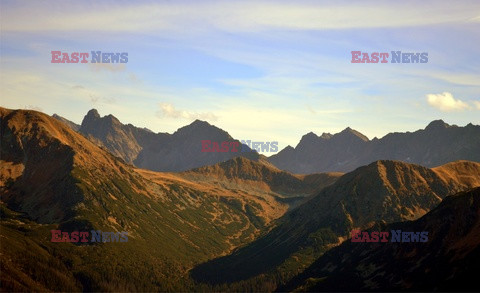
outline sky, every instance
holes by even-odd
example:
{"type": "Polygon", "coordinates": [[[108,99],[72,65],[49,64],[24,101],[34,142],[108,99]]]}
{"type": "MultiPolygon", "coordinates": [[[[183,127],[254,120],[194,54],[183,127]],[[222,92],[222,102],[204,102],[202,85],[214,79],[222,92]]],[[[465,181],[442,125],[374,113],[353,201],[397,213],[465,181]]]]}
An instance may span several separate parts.
{"type": "Polygon", "coordinates": [[[370,138],[383,136],[390,132],[405,132],[425,128],[431,120],[442,119],[447,123],[463,126],[469,123],[480,124],[480,1],[145,1],[18,1],[0,0],[0,106],[17,109],[34,109],[50,114],[56,113],[79,124],[89,109],[96,108],[102,116],[112,114],[122,122],[148,128],[156,132],[173,132],[199,118],[221,128],[237,139],[260,141],[278,141],[280,150],[288,145],[295,146],[306,133],[337,133],[349,126],[370,138]],[[128,53],[128,63],[52,63],[52,51],[128,53]],[[356,63],[352,63],[352,51],[381,52],[428,53],[428,63],[390,63],[356,63]]]}

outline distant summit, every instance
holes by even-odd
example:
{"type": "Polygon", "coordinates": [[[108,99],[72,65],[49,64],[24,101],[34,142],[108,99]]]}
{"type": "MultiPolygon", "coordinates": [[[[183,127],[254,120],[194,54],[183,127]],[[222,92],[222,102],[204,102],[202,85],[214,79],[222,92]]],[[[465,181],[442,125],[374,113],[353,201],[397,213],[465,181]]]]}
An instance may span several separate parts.
{"type": "Polygon", "coordinates": [[[196,120],[192,122],[189,126],[192,127],[204,127],[213,126],[207,122],[202,120],[196,119],[196,120]]]}
{"type": "Polygon", "coordinates": [[[86,115],[84,120],[88,120],[87,121],[91,119],[91,120],[95,120],[100,118],[100,116],[98,112],[98,110],[94,109],[92,109],[88,111],[87,115],[86,115]]]}
{"type": "MultiPolygon", "coordinates": [[[[433,167],[457,160],[480,161],[480,126],[471,124],[464,127],[452,126],[441,120],[435,120],[428,124],[425,129],[406,133],[390,133],[382,138],[371,140],[359,131],[349,127],[336,134],[324,133],[320,136],[312,132],[303,135],[296,147],[288,146],[276,154],[268,158],[269,162],[280,169],[298,174],[306,174],[326,172],[348,172],[377,160],[396,160],[433,167]]],[[[229,133],[214,125],[198,119],[187,125],[180,128],[172,134],[164,133],[156,133],[144,128],[139,128],[129,124],[122,124],[113,114],[101,117],[96,109],[91,109],[84,118],[80,127],[69,120],[57,118],[93,141],[129,163],[139,167],[157,171],[182,171],[223,162],[237,156],[241,156],[257,161],[262,156],[255,152],[221,153],[205,153],[201,151],[202,139],[219,142],[235,140],[229,133]]]]}
{"type": "MultiPolygon", "coordinates": [[[[338,136],[349,137],[353,138],[357,138],[363,141],[369,141],[369,140],[366,136],[359,132],[349,127],[346,128],[338,134],[338,136]]],[[[332,137],[334,137],[333,135],[332,137]]]]}
{"type": "Polygon", "coordinates": [[[154,133],[148,129],[136,127],[130,124],[122,124],[113,114],[101,117],[96,109],[92,109],[85,116],[79,131],[98,145],[106,148],[113,154],[138,167],[158,171],[183,171],[207,165],[211,165],[228,160],[236,156],[244,156],[253,160],[258,160],[260,155],[255,152],[236,153],[232,152],[220,153],[209,153],[201,152],[202,140],[209,140],[218,142],[235,141],[227,132],[202,120],[195,120],[190,124],[180,128],[174,134],[162,133],[154,133]]]}
{"type": "Polygon", "coordinates": [[[442,120],[435,120],[431,122],[430,122],[425,129],[426,130],[431,130],[429,131],[436,130],[442,130],[447,128],[451,126],[450,125],[446,123],[442,120]]]}
{"type": "Polygon", "coordinates": [[[133,161],[139,154],[142,148],[140,143],[156,135],[143,129],[130,125],[123,125],[115,116],[111,115],[101,117],[96,109],[91,109],[83,119],[79,132],[81,133],[98,145],[106,148],[113,154],[123,159],[128,163],[133,163],[133,161]]]}
{"type": "Polygon", "coordinates": [[[335,172],[346,172],[351,171],[360,166],[379,160],[387,159],[419,164],[426,166],[433,167],[457,160],[463,160],[480,161],[480,126],[469,124],[465,127],[451,126],[441,120],[434,120],[423,130],[419,130],[412,133],[391,133],[380,139],[376,138],[370,141],[367,137],[359,132],[348,127],[339,133],[333,135],[324,133],[319,137],[311,132],[303,136],[297,146],[293,149],[285,149],[270,157],[269,161],[281,169],[296,173],[335,172]]]}

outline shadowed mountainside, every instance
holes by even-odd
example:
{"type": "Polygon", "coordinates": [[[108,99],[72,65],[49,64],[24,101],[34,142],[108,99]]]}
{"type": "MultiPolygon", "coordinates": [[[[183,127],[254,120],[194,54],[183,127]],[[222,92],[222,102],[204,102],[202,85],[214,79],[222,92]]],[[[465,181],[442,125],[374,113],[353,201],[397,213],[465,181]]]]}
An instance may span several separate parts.
{"type": "Polygon", "coordinates": [[[390,133],[380,139],[376,138],[370,141],[367,137],[352,129],[348,128],[334,135],[327,133],[318,136],[311,132],[303,136],[296,148],[289,146],[267,159],[280,169],[295,173],[305,174],[319,172],[348,172],[377,160],[398,160],[430,167],[438,166],[452,161],[461,160],[480,161],[480,126],[469,124],[464,127],[459,127],[455,125],[449,125],[441,120],[437,120],[430,123],[425,129],[416,131],[412,133],[390,133]]]}
{"type": "Polygon", "coordinates": [[[367,166],[361,167],[340,177],[334,184],[325,188],[310,200],[277,220],[278,225],[267,234],[255,241],[235,251],[230,255],[205,263],[192,270],[192,275],[196,280],[216,284],[224,282],[235,282],[266,274],[266,279],[275,278],[279,284],[300,272],[308,265],[330,248],[339,244],[347,237],[352,229],[365,229],[377,223],[388,223],[417,219],[440,203],[445,196],[480,185],[480,163],[461,161],[430,169],[421,166],[394,161],[377,161],[367,166]]]}
{"type": "Polygon", "coordinates": [[[471,291],[479,287],[476,277],[480,268],[480,187],[470,191],[447,197],[440,205],[418,220],[391,224],[387,225],[383,224],[376,225],[368,231],[389,231],[396,230],[416,232],[424,231],[428,232],[428,242],[417,242],[358,243],[348,240],[338,247],[332,249],[316,261],[305,271],[280,290],[313,291],[402,291],[406,290],[419,291],[471,291]]]}
{"type": "Polygon", "coordinates": [[[202,166],[211,165],[228,160],[237,156],[242,156],[257,161],[261,156],[255,152],[240,152],[240,147],[238,152],[202,152],[202,140],[208,140],[220,143],[226,141],[231,142],[236,141],[226,132],[206,122],[197,120],[179,129],[174,134],[162,133],[154,133],[148,130],[136,127],[130,124],[124,126],[113,114],[101,118],[97,110],[93,109],[88,112],[83,121],[79,131],[98,145],[103,146],[113,154],[138,167],[156,171],[178,172],[202,166]]]}

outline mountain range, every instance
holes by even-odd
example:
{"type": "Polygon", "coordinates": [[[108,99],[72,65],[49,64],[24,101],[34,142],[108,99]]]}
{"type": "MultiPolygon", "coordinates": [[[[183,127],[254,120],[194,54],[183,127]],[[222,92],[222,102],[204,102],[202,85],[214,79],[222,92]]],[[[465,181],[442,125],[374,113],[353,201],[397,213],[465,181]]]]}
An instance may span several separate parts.
{"type": "Polygon", "coordinates": [[[256,162],[240,157],[206,170],[198,169],[183,173],[159,173],[132,166],[98,146],[60,121],[37,111],[12,110],[0,108],[1,147],[0,152],[0,191],[2,207],[2,245],[2,267],[2,283],[12,290],[47,290],[64,291],[91,290],[97,291],[122,290],[187,290],[189,285],[185,269],[202,261],[229,253],[234,248],[251,241],[262,231],[268,230],[273,220],[281,216],[294,204],[308,197],[321,187],[333,183],[340,175],[334,174],[303,176],[293,175],[275,168],[267,162],[256,162]],[[93,245],[85,247],[67,243],[58,244],[50,242],[50,231],[55,229],[66,231],[128,231],[129,241],[121,246],[93,245]],[[95,269],[99,267],[110,282],[101,281],[95,269]],[[24,235],[29,235],[32,248],[25,250],[24,235]],[[123,280],[120,285],[116,284],[124,274],[129,274],[129,282],[123,280]],[[100,263],[86,255],[103,255],[100,263]],[[44,280],[52,278],[64,281],[53,284],[44,280]],[[109,266],[112,261],[122,263],[119,268],[109,266]],[[141,268],[146,265],[157,269],[148,272],[141,268]],[[139,275],[131,275],[130,269],[138,269],[139,275]],[[227,169],[241,172],[218,172],[227,169]],[[153,278],[161,283],[149,283],[153,278]],[[35,274],[31,273],[30,267],[35,268],[35,274]],[[217,174],[212,181],[212,172],[217,174]],[[44,266],[53,262],[55,266],[44,266]],[[62,287],[62,282],[69,286],[62,287]]]}
{"type": "Polygon", "coordinates": [[[425,129],[413,132],[399,133],[390,133],[379,139],[375,138],[371,140],[357,131],[347,128],[341,132],[333,135],[325,132],[320,137],[311,132],[303,136],[295,148],[289,146],[269,158],[269,161],[279,168],[290,172],[306,174],[318,172],[348,172],[362,166],[378,160],[397,160],[409,163],[418,164],[429,167],[433,167],[457,160],[463,160],[480,161],[480,126],[471,124],[462,127],[447,124],[441,120],[432,121],[425,129]]]}
{"type": "MultiPolygon", "coordinates": [[[[243,156],[258,161],[259,155],[255,152],[202,152],[202,140],[208,140],[218,142],[227,141],[231,142],[235,141],[228,133],[206,122],[197,120],[187,126],[180,128],[174,134],[162,133],[154,133],[147,129],[136,127],[130,124],[124,125],[112,114],[101,118],[97,110],[92,109],[85,116],[78,131],[98,145],[106,148],[109,152],[138,167],[156,171],[162,171],[177,172],[203,166],[210,165],[230,159],[237,156],[243,156]]],[[[248,146],[243,147],[249,150],[248,146]]]]}
{"type": "MultiPolygon", "coordinates": [[[[370,140],[363,134],[349,127],[337,134],[323,133],[320,137],[311,132],[303,136],[295,148],[288,146],[277,153],[267,158],[270,163],[282,170],[297,174],[306,174],[328,172],[349,172],[359,167],[378,160],[397,160],[429,167],[434,167],[458,160],[480,161],[480,126],[471,124],[462,127],[447,124],[441,120],[431,122],[425,129],[403,133],[390,133],[379,139],[370,140]]],[[[125,125],[112,115],[101,117],[96,109],[92,109],[85,116],[80,127],[74,123],[58,115],[54,116],[81,133],[98,145],[106,148],[109,152],[138,167],[158,171],[180,172],[225,161],[236,156],[243,156],[252,160],[258,160],[264,156],[254,152],[245,152],[207,153],[201,151],[201,140],[221,141],[238,141],[230,136],[227,132],[206,122],[198,120],[179,129],[174,134],[162,133],[154,133],[148,129],[136,127],[130,124],[125,125]]]]}
{"type": "MultiPolygon", "coordinates": [[[[202,139],[233,140],[226,132],[205,122],[196,121],[172,134],[158,133],[122,123],[111,115],[101,117],[95,109],[88,112],[77,132],[74,125],[61,117],[53,117],[36,111],[0,109],[0,261],[2,291],[216,291],[355,290],[451,290],[478,268],[478,206],[480,179],[480,164],[477,159],[451,160],[434,168],[397,160],[374,160],[345,173],[335,172],[303,174],[292,174],[257,152],[249,152],[241,157],[220,152],[218,156],[197,158],[202,139]],[[352,230],[386,230],[397,229],[429,230],[429,242],[405,245],[352,243],[349,238],[352,230]],[[128,231],[128,243],[57,243],[51,241],[51,230],[74,231],[128,231]],[[415,276],[426,272],[425,286],[415,276]]],[[[431,140],[446,143],[445,149],[451,149],[451,158],[461,157],[471,148],[477,151],[477,125],[439,127],[438,121],[414,133],[388,135],[380,140],[395,141],[415,135],[419,142],[408,148],[419,151],[431,140]],[[446,141],[445,134],[451,135],[452,141],[446,141]]],[[[355,156],[356,150],[374,143],[351,128],[339,134],[322,136],[324,140],[344,144],[345,156],[355,156]]],[[[438,160],[442,146],[432,146],[431,152],[418,157],[438,160]]],[[[316,141],[313,133],[303,144],[306,149],[316,141]]]]}

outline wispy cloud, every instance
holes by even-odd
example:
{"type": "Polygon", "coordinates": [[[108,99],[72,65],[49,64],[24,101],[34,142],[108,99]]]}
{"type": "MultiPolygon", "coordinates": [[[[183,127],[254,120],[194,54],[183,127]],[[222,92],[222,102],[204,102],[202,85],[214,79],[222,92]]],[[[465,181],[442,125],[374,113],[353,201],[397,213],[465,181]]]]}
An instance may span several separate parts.
{"type": "Polygon", "coordinates": [[[473,103],[476,108],[476,109],[480,110],[480,101],[475,101],[471,102],[473,103]]]}
{"type": "Polygon", "coordinates": [[[205,112],[201,113],[197,112],[192,112],[183,110],[179,110],[175,108],[172,104],[168,103],[159,103],[160,110],[156,112],[158,117],[162,117],[178,119],[188,119],[190,120],[197,119],[214,121],[219,120],[217,116],[210,112],[205,112]]]}
{"type": "Polygon", "coordinates": [[[480,109],[479,90],[479,21],[480,1],[456,1],[454,7],[447,1],[364,1],[360,2],[299,0],[294,3],[283,1],[137,1],[33,1],[27,5],[10,0],[2,0],[0,14],[2,41],[2,54],[0,62],[1,105],[19,109],[26,105],[39,105],[47,112],[59,114],[78,122],[92,106],[106,113],[111,113],[125,121],[157,131],[173,131],[193,119],[212,120],[236,137],[263,140],[279,140],[281,144],[295,145],[300,137],[307,132],[337,132],[350,125],[370,137],[383,135],[390,131],[416,130],[423,127],[428,120],[438,119],[438,111],[455,124],[480,123],[476,109],[480,109]],[[377,50],[428,51],[430,61],[426,64],[350,64],[350,50],[373,51],[377,50]],[[129,64],[50,64],[50,50],[75,51],[105,50],[130,53],[129,64]],[[429,101],[425,93],[433,93],[429,101]]]}
{"type": "Polygon", "coordinates": [[[9,13],[1,16],[7,18],[2,24],[3,31],[63,31],[150,32],[162,32],[182,29],[187,26],[192,28],[192,31],[201,32],[212,28],[224,31],[237,32],[255,32],[276,29],[294,29],[312,30],[389,27],[402,27],[460,22],[478,22],[479,3],[473,2],[459,2],[453,7],[447,2],[430,2],[414,3],[415,13],[412,13],[412,6],[394,2],[363,1],[359,2],[325,2],[320,6],[311,1],[290,3],[286,2],[230,1],[185,2],[184,1],[113,5],[107,1],[86,6],[75,2],[49,2],[41,1],[28,5],[7,7],[9,13]],[[465,8],[470,12],[465,15],[465,8]],[[49,17],[45,19],[47,12],[49,17]]]}
{"type": "Polygon", "coordinates": [[[432,106],[440,110],[445,112],[454,111],[460,111],[465,110],[471,108],[468,104],[464,102],[459,99],[455,99],[451,93],[447,92],[444,92],[440,94],[428,94],[426,95],[427,99],[427,102],[432,106]]]}
{"type": "Polygon", "coordinates": [[[77,85],[70,86],[73,91],[90,100],[91,103],[95,104],[98,102],[100,102],[108,104],[112,104],[116,103],[116,99],[113,97],[109,97],[103,96],[96,91],[88,88],[82,85],[81,85],[75,84],[77,85]]]}

